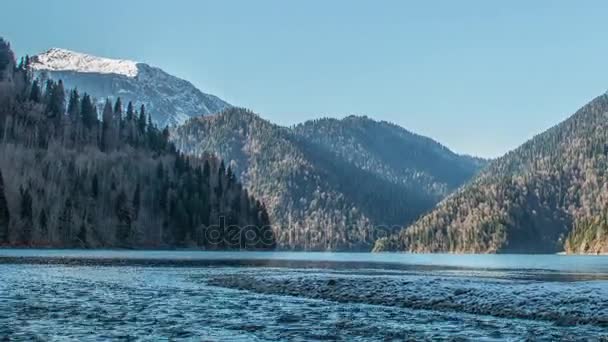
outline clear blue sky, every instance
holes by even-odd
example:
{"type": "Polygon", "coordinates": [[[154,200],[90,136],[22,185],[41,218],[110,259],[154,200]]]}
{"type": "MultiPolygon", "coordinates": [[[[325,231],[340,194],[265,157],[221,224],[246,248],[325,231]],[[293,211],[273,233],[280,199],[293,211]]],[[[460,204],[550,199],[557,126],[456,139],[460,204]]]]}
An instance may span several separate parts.
{"type": "Polygon", "coordinates": [[[36,53],[51,47],[61,47],[103,56],[132,59],[149,63],[190,81],[204,91],[218,95],[233,104],[250,108],[273,122],[287,125],[322,116],[342,117],[351,114],[361,114],[394,122],[418,133],[430,136],[458,152],[488,157],[498,156],[568,116],[579,107],[608,88],[608,1],[404,1],[309,0],[303,1],[266,0],[252,1],[153,1],[20,0],[3,2],[0,34],[10,40],[19,55],[36,53]]]}

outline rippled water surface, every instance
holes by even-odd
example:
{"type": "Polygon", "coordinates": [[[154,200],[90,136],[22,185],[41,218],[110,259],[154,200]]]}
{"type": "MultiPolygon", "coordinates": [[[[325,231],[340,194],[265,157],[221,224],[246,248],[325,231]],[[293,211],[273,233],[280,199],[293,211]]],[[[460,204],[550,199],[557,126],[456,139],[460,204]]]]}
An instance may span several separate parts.
{"type": "Polygon", "coordinates": [[[443,339],[466,340],[608,340],[608,257],[536,256],[468,256],[380,254],[271,253],[152,252],[32,250],[0,250],[0,339],[7,337],[12,340],[106,340],[110,339],[243,341],[308,340],[424,340],[443,339]]]}

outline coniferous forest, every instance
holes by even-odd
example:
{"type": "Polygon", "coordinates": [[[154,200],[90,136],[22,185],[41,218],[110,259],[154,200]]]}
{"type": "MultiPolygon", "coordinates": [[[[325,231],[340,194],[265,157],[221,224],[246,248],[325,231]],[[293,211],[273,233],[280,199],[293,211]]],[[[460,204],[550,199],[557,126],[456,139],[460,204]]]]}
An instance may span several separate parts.
{"type": "Polygon", "coordinates": [[[377,251],[395,250],[417,252],[502,253],[553,253],[558,252],[598,254],[608,252],[608,120],[608,94],[602,94],[581,108],[567,120],[536,136],[516,149],[489,164],[477,178],[446,199],[416,222],[390,237],[377,241],[375,247],[377,251]]]}
{"type": "Polygon", "coordinates": [[[96,99],[75,89],[66,89],[61,81],[33,79],[27,56],[17,63],[8,43],[0,38],[0,245],[50,247],[123,247],[127,248],[150,247],[182,247],[212,249],[273,249],[275,244],[268,214],[264,204],[252,197],[237,179],[231,168],[215,157],[207,155],[194,158],[183,155],[168,141],[169,133],[166,128],[161,130],[153,124],[144,107],[131,102],[124,104],[118,98],[113,104],[108,100],[100,113],[95,105],[96,99]]]}

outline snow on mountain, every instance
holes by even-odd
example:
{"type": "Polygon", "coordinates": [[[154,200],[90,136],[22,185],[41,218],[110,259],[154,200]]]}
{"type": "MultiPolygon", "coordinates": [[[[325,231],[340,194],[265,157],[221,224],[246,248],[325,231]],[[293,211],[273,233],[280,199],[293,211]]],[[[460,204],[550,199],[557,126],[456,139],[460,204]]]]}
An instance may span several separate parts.
{"type": "Polygon", "coordinates": [[[71,71],[95,73],[108,74],[116,74],[131,77],[137,76],[138,72],[137,63],[133,61],[113,59],[93,56],[60,48],[52,48],[46,52],[38,55],[31,67],[35,70],[66,71],[71,71]]]}
{"type": "Polygon", "coordinates": [[[124,104],[131,101],[138,107],[143,104],[155,123],[162,127],[172,125],[180,125],[192,117],[217,113],[231,105],[215,96],[202,92],[189,82],[169,74],[160,69],[144,63],[138,63],[133,61],[104,58],[63,49],[54,48],[32,57],[30,65],[35,74],[42,79],[61,79],[67,88],[76,88],[81,92],[86,92],[96,98],[101,107],[107,98],[114,100],[119,96],[124,104]]]}

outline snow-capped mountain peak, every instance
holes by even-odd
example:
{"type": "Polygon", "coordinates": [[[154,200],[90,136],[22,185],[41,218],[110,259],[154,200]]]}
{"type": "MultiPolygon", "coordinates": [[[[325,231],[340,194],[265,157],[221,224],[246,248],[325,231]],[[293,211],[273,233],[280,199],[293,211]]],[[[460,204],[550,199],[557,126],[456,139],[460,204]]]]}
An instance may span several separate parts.
{"type": "Polygon", "coordinates": [[[52,48],[47,51],[34,57],[30,66],[35,70],[60,71],[71,71],[87,73],[114,74],[123,75],[129,77],[135,77],[138,73],[137,63],[133,61],[127,60],[113,59],[95,56],[59,48],[52,48]]]}
{"type": "Polygon", "coordinates": [[[120,97],[123,103],[131,102],[138,107],[143,104],[155,123],[161,127],[181,124],[192,117],[217,113],[231,105],[215,96],[202,92],[189,82],[169,74],[162,70],[144,63],[139,63],[127,60],[105,58],[58,48],[53,48],[47,51],[32,57],[29,64],[37,77],[54,79],[63,81],[66,88],[77,88],[80,92],[85,92],[97,99],[99,106],[103,107],[106,98],[113,100],[120,97]]]}

